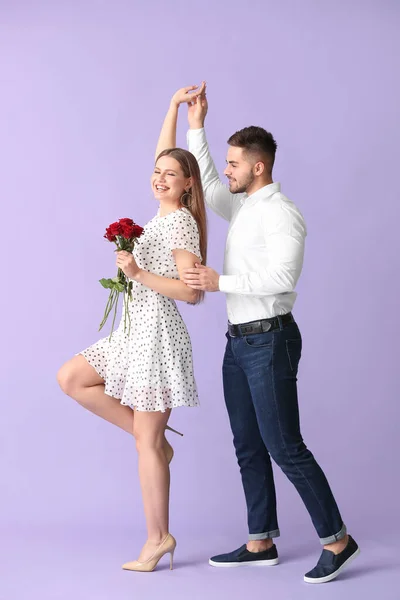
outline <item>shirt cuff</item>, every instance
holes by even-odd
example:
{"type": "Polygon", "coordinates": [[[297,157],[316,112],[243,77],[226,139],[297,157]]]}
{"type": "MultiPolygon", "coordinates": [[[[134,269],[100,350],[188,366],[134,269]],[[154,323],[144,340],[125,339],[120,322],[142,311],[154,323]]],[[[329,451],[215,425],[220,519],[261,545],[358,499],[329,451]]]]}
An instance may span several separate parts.
{"type": "Polygon", "coordinates": [[[222,275],[219,279],[219,290],[224,293],[234,293],[237,287],[237,279],[235,275],[222,275]]]}
{"type": "Polygon", "coordinates": [[[198,143],[200,144],[204,142],[205,136],[205,127],[198,129],[189,129],[187,132],[187,140],[188,144],[190,143],[194,144],[198,143]]]}
{"type": "Polygon", "coordinates": [[[199,132],[204,132],[205,128],[203,126],[202,128],[194,129],[190,128],[187,133],[188,135],[195,134],[199,134],[199,132]]]}

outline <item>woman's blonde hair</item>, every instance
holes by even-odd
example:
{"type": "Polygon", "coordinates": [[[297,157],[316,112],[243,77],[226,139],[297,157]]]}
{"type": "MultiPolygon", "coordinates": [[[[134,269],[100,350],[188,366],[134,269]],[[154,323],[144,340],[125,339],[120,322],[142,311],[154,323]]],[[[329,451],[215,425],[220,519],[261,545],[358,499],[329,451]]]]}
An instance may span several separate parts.
{"type": "MultiPolygon", "coordinates": [[[[192,184],[187,193],[191,198],[189,202],[182,202],[182,206],[185,206],[190,212],[194,218],[197,224],[199,233],[200,251],[202,259],[202,264],[206,266],[207,258],[207,220],[203,188],[201,182],[200,170],[196,159],[192,153],[182,148],[171,148],[163,151],[157,156],[156,163],[162,156],[170,156],[179,162],[185,178],[192,178],[192,184]]],[[[198,303],[204,299],[204,292],[199,292],[198,303]]],[[[182,199],[185,195],[183,193],[182,199]]]]}

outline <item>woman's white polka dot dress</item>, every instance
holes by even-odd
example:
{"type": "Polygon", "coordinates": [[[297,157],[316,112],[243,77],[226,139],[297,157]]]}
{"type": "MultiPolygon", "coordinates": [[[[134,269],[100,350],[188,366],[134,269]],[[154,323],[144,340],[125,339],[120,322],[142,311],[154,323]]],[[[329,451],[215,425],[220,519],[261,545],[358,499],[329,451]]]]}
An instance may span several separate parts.
{"type": "MultiPolygon", "coordinates": [[[[120,400],[122,404],[140,411],[161,411],[180,406],[195,406],[199,404],[193,369],[191,341],[175,301],[152,290],[133,280],[133,300],[129,302],[131,321],[130,334],[124,332],[124,317],[110,339],[105,337],[80,353],[105,381],[105,393],[120,400]]],[[[134,255],[139,267],[155,274],[175,279],[179,276],[172,252],[173,249],[184,249],[196,255],[201,260],[197,222],[188,210],[183,207],[161,218],[158,213],[146,226],[134,249],[134,255]]]]}

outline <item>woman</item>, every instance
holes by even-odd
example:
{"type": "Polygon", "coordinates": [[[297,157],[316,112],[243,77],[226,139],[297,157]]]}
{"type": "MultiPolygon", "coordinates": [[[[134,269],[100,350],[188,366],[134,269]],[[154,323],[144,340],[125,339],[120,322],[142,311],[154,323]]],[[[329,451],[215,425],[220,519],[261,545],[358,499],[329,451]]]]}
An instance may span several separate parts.
{"type": "Polygon", "coordinates": [[[61,389],[87,409],[134,436],[139,456],[139,472],[148,534],[148,538],[137,560],[123,565],[124,569],[139,571],[153,571],[162,556],[171,553],[171,570],[176,541],[169,532],[169,465],[174,453],[165,436],[165,431],[172,408],[180,406],[198,406],[198,399],[192,364],[192,352],[190,338],[174,300],[195,304],[202,300],[202,294],[190,288],[180,279],[184,269],[206,261],[206,213],[198,164],[192,154],[176,147],[176,125],[179,105],[184,102],[191,103],[202,93],[204,86],[195,92],[196,86],[179,90],[174,96],[162,128],[156,151],[156,164],[151,180],[152,190],[159,203],[158,213],[147,225],[132,254],[122,251],[118,252],[116,264],[133,283],[133,299],[129,304],[131,323],[130,334],[124,332],[123,318],[111,339],[105,338],[86,349],[63,365],[57,375],[61,389]]]}

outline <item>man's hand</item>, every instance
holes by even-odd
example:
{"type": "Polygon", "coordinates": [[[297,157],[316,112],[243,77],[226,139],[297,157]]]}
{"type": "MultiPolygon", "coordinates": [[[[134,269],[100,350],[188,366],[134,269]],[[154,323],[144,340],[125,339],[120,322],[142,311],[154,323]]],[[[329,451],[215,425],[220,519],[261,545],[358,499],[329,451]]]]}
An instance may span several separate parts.
{"type": "Polygon", "coordinates": [[[183,279],[184,283],[193,289],[210,292],[214,292],[219,291],[219,275],[216,271],[209,267],[201,265],[196,263],[195,268],[191,268],[183,270],[183,279]]]}
{"type": "Polygon", "coordinates": [[[188,117],[189,125],[190,129],[200,129],[204,127],[205,120],[208,110],[208,103],[206,95],[206,86],[205,82],[203,82],[198,95],[197,93],[192,103],[188,103],[188,117]]]}

